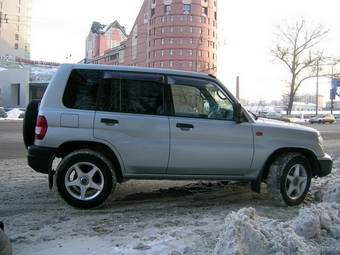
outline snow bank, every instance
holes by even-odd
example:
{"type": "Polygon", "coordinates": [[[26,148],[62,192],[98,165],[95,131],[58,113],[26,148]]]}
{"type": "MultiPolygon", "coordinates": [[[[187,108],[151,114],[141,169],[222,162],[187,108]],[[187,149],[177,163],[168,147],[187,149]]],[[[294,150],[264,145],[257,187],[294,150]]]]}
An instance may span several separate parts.
{"type": "Polygon", "coordinates": [[[225,223],[223,227],[217,244],[214,251],[214,255],[230,255],[253,254],[275,254],[279,255],[292,254],[306,254],[310,255],[319,254],[340,254],[340,250],[331,250],[329,243],[339,242],[340,236],[340,204],[335,202],[340,198],[340,187],[332,187],[324,194],[324,200],[328,201],[306,208],[300,209],[297,217],[288,222],[281,222],[263,217],[257,216],[255,208],[243,208],[236,213],[232,211],[225,219],[225,223]]]}
{"type": "Polygon", "coordinates": [[[16,108],[14,109],[13,109],[7,112],[7,118],[11,119],[15,119],[19,118],[20,114],[21,114],[24,112],[16,108]]]}

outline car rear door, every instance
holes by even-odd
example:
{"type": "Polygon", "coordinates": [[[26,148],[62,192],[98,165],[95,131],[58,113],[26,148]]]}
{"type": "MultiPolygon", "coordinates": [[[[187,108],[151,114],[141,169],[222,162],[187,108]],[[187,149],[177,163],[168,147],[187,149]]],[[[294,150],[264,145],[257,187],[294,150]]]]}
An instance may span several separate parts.
{"type": "Polygon", "coordinates": [[[168,161],[169,151],[169,119],[164,113],[164,91],[163,76],[140,73],[114,72],[106,72],[100,91],[99,108],[95,115],[94,128],[94,136],[107,142],[112,146],[121,160],[126,172],[132,174],[158,174],[165,173],[168,161]]]}

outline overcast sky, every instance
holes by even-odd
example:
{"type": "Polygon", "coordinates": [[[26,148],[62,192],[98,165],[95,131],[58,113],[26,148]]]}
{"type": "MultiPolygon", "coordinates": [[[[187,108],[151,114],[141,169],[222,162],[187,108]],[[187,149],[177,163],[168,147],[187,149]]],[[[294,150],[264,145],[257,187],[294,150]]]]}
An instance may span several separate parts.
{"type": "MultiPolygon", "coordinates": [[[[241,93],[241,98],[248,99],[263,99],[267,101],[274,99],[280,99],[285,87],[283,83],[287,76],[286,70],[276,61],[273,65],[270,61],[269,50],[273,43],[273,36],[274,26],[283,20],[303,17],[309,22],[320,23],[330,29],[325,46],[325,53],[340,57],[340,16],[338,8],[334,6],[335,0],[287,0],[283,1],[261,0],[256,1],[250,0],[218,0],[218,40],[219,44],[218,55],[218,78],[235,94],[236,75],[240,77],[241,93]]],[[[32,23],[31,59],[60,62],[77,62],[84,58],[85,52],[85,40],[90,30],[93,20],[105,24],[117,20],[129,33],[141,7],[143,0],[128,0],[124,1],[110,0],[33,0],[32,23]]],[[[320,93],[324,94],[326,101],[329,97],[330,81],[320,80],[320,93]]],[[[315,87],[316,81],[311,81],[304,86],[302,92],[315,93],[315,87]]]]}

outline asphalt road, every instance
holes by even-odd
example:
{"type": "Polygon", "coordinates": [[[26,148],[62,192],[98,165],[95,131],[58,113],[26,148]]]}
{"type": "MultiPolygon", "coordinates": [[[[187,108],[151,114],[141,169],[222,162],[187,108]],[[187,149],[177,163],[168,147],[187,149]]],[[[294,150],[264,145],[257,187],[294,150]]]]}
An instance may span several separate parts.
{"type": "MultiPolygon", "coordinates": [[[[23,142],[22,135],[22,120],[15,121],[10,120],[6,121],[0,121],[0,159],[25,158],[26,156],[26,149],[23,142]]],[[[324,140],[327,140],[335,138],[339,138],[340,132],[340,123],[328,124],[313,124],[308,123],[302,123],[303,125],[308,126],[314,128],[318,130],[322,133],[324,140]]]]}
{"type": "Polygon", "coordinates": [[[0,124],[0,160],[5,159],[22,158],[26,157],[26,149],[23,142],[22,133],[22,120],[14,121],[10,120],[2,121],[1,119],[0,124]]]}

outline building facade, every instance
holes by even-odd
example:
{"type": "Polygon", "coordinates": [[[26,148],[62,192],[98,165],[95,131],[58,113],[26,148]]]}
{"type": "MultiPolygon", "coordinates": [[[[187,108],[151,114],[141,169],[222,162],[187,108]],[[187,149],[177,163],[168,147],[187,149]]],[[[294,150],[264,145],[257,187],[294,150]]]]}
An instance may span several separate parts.
{"type": "MultiPolygon", "coordinates": [[[[87,63],[140,66],[175,69],[210,73],[216,76],[217,68],[217,0],[144,0],[130,33],[125,39],[122,35],[116,40],[116,44],[101,44],[92,39],[101,36],[104,40],[109,41],[112,35],[109,33],[100,33],[92,27],[87,39],[86,52],[87,63]]],[[[116,34],[125,34],[123,27],[117,26],[116,34]]]]}
{"type": "Polygon", "coordinates": [[[31,20],[32,4],[32,0],[0,0],[0,60],[30,59],[31,28],[31,20]]]}

